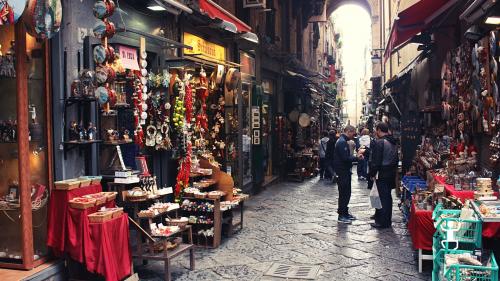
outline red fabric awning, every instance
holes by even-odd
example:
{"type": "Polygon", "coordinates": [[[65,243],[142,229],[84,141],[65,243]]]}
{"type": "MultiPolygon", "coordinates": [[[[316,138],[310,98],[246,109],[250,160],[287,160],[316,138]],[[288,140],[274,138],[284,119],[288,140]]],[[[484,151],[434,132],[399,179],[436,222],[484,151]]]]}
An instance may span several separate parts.
{"type": "Polygon", "coordinates": [[[414,36],[429,27],[432,21],[458,1],[456,0],[419,0],[417,3],[398,13],[398,19],[394,22],[384,55],[384,60],[386,61],[394,50],[411,39],[414,36]]]}
{"type": "Polygon", "coordinates": [[[251,27],[246,24],[235,16],[211,0],[199,0],[199,7],[202,12],[207,14],[210,18],[214,19],[218,18],[234,24],[240,33],[245,32],[251,32],[251,27]]]}

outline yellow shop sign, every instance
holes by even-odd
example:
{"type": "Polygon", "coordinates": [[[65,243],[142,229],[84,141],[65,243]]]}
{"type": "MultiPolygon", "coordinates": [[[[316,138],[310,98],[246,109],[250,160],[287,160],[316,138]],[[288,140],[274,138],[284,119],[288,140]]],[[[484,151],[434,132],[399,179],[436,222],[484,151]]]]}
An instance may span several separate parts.
{"type": "Polygon", "coordinates": [[[190,55],[194,54],[198,55],[197,57],[206,59],[210,60],[221,61],[225,61],[225,48],[217,44],[207,41],[204,39],[195,35],[184,32],[184,38],[183,43],[192,47],[192,50],[184,49],[184,53],[190,55]]]}

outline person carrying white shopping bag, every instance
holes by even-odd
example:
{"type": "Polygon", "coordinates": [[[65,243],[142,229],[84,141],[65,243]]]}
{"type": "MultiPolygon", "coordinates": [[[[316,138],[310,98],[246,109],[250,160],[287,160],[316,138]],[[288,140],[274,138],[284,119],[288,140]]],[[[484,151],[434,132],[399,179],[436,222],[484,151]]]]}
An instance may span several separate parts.
{"type": "Polygon", "coordinates": [[[379,194],[376,182],[374,182],[372,188],[370,192],[370,204],[372,208],[377,209],[382,209],[382,205],[379,194]]]}
{"type": "Polygon", "coordinates": [[[376,188],[381,205],[381,209],[376,209],[375,216],[375,222],[370,225],[375,228],[387,228],[391,227],[392,213],[392,207],[393,203],[392,198],[392,191],[396,186],[397,169],[399,160],[397,142],[389,132],[389,125],[383,122],[376,125],[376,134],[378,138],[375,142],[375,145],[372,149],[372,161],[370,169],[370,177],[375,180],[376,188]]]}

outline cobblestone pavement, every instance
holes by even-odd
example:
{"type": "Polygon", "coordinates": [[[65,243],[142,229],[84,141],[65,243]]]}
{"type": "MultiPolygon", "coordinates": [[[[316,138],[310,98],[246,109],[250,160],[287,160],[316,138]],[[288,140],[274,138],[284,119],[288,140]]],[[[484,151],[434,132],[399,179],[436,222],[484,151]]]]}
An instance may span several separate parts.
{"type": "MultiPolygon", "coordinates": [[[[396,202],[393,211],[393,225],[391,229],[377,230],[370,227],[370,218],[374,211],[369,209],[368,196],[369,192],[364,182],[358,182],[356,175],[353,175],[353,193],[350,204],[351,212],[359,218],[351,225],[345,225],[337,222],[336,208],[338,195],[337,186],[315,178],[301,183],[293,183],[285,182],[269,187],[259,194],[250,198],[246,205],[244,229],[230,239],[225,239],[220,247],[212,250],[196,249],[196,271],[189,271],[189,256],[176,258],[172,264],[172,279],[178,281],[211,280],[285,280],[263,276],[273,262],[296,265],[320,265],[321,269],[317,280],[361,280],[365,281],[380,280],[388,281],[397,280],[431,280],[429,264],[423,275],[418,273],[415,256],[407,229],[403,222],[396,202]]],[[[162,280],[163,272],[163,263],[156,262],[143,266],[134,266],[142,280],[162,280]]]]}

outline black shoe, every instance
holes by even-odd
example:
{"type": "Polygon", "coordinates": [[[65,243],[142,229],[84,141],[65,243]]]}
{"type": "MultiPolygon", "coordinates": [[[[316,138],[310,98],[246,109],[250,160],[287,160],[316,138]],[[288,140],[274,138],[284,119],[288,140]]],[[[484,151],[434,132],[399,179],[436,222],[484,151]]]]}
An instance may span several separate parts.
{"type": "Polygon", "coordinates": [[[338,221],[340,223],[348,224],[352,224],[351,218],[350,220],[349,217],[345,216],[339,216],[338,221]]]}
{"type": "Polygon", "coordinates": [[[351,214],[348,214],[346,217],[351,220],[356,220],[357,218],[351,214]]]}
{"type": "Polygon", "coordinates": [[[380,229],[384,229],[392,227],[389,225],[390,226],[385,226],[378,223],[372,223],[370,224],[373,228],[380,229]]]}

